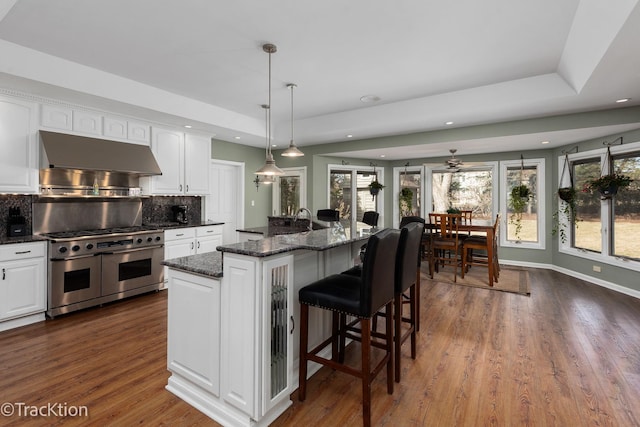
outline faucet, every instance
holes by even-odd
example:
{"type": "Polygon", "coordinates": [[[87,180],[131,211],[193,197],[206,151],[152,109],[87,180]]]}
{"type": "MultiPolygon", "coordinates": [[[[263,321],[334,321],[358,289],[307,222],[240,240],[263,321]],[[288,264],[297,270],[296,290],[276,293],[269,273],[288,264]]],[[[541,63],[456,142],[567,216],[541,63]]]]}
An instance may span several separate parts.
{"type": "Polygon", "coordinates": [[[300,218],[300,214],[307,211],[309,219],[308,230],[311,231],[313,230],[312,225],[312,214],[310,210],[304,207],[299,209],[294,218],[294,222],[298,220],[300,218]]]}

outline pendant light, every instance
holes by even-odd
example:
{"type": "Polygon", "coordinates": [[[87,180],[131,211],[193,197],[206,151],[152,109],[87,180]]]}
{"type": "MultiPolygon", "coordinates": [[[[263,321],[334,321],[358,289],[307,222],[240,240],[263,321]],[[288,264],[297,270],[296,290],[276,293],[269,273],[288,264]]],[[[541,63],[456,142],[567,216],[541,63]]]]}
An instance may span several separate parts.
{"type": "Polygon", "coordinates": [[[298,157],[305,156],[303,152],[299,150],[294,141],[294,113],[293,94],[294,88],[298,86],[292,82],[286,86],[291,89],[291,138],[289,147],[280,155],[287,157],[298,157]]]}
{"type": "Polygon", "coordinates": [[[256,171],[255,174],[258,175],[275,176],[284,175],[284,171],[277,167],[271,151],[271,54],[276,52],[277,50],[276,46],[272,44],[263,44],[263,50],[269,54],[268,71],[269,82],[268,85],[268,104],[262,106],[266,109],[267,122],[266,143],[266,154],[265,165],[256,171]]]}

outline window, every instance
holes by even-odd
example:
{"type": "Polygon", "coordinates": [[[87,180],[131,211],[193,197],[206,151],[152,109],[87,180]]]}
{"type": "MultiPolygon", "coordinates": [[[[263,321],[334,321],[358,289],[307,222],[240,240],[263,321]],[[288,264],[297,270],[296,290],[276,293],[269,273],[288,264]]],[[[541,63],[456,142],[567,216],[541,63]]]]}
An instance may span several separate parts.
{"type": "Polygon", "coordinates": [[[640,271],[640,211],[640,142],[628,144],[611,146],[611,156],[607,161],[606,149],[602,149],[570,154],[569,158],[574,176],[574,184],[577,190],[577,220],[571,229],[571,238],[564,242],[559,242],[560,252],[640,271]],[[583,191],[587,182],[609,172],[630,176],[633,180],[632,185],[620,190],[612,199],[601,199],[600,194],[583,191]]]}
{"type": "Polygon", "coordinates": [[[501,234],[501,245],[523,248],[538,249],[545,249],[545,217],[539,213],[544,212],[545,201],[544,188],[544,179],[545,159],[527,159],[501,162],[501,210],[503,218],[504,230],[501,234]],[[514,209],[512,191],[518,186],[526,186],[529,192],[528,198],[521,199],[524,203],[522,211],[519,215],[514,209]]]}
{"type": "Polygon", "coordinates": [[[382,191],[375,197],[371,196],[368,185],[376,179],[382,183],[383,182],[381,169],[374,170],[374,168],[360,167],[351,168],[344,166],[339,166],[329,165],[329,208],[339,210],[341,219],[348,219],[352,221],[361,221],[364,211],[379,211],[377,207],[382,205],[382,191]]]}
{"type": "Polygon", "coordinates": [[[408,167],[394,168],[394,187],[393,192],[396,201],[393,205],[394,227],[398,227],[402,217],[409,216],[419,216],[424,217],[422,205],[423,178],[422,167],[418,166],[408,167]]]}
{"type": "Polygon", "coordinates": [[[283,169],[286,175],[277,177],[274,187],[272,204],[275,215],[287,215],[291,216],[296,214],[301,207],[306,207],[306,167],[300,168],[287,168],[283,169]]]}
{"type": "Polygon", "coordinates": [[[425,165],[425,199],[424,204],[425,216],[429,212],[444,212],[451,207],[463,210],[472,210],[472,218],[479,219],[493,222],[498,211],[498,197],[494,197],[494,189],[498,189],[498,162],[488,162],[480,164],[476,164],[463,167],[456,171],[450,170],[439,165],[435,167],[425,165]]]}

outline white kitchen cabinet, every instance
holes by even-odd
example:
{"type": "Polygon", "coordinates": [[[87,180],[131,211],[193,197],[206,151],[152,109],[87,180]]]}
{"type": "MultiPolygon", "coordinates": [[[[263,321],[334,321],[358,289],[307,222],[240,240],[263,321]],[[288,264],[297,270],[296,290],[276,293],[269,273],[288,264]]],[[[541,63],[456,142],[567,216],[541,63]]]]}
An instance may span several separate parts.
{"type": "Polygon", "coordinates": [[[196,253],[202,253],[213,252],[217,250],[217,247],[222,245],[223,235],[223,225],[213,225],[209,226],[196,227],[196,253]]]}
{"type": "Polygon", "coordinates": [[[142,144],[146,145],[150,145],[151,138],[150,137],[150,125],[143,123],[129,120],[127,123],[127,138],[130,142],[142,144]]]}
{"type": "Polygon", "coordinates": [[[8,97],[0,97],[0,154],[0,193],[38,193],[39,178],[38,173],[37,105],[37,104],[8,97]]]}
{"type": "Polygon", "coordinates": [[[98,113],[79,110],[73,111],[72,124],[72,128],[74,132],[94,136],[103,136],[103,119],[102,115],[98,113]]]}
{"type": "Polygon", "coordinates": [[[46,269],[45,264],[46,242],[33,242],[32,243],[10,244],[0,246],[0,331],[42,320],[44,320],[44,313],[46,309],[46,299],[45,295],[46,283],[46,269]]]}
{"type": "Polygon", "coordinates": [[[108,138],[121,139],[127,139],[128,123],[126,119],[122,118],[113,117],[109,117],[105,116],[103,119],[103,135],[108,138]]]}
{"type": "Polygon", "coordinates": [[[171,296],[168,303],[167,367],[169,371],[187,379],[215,396],[220,396],[220,281],[214,279],[173,270],[170,275],[169,290],[171,296]]]}
{"type": "Polygon", "coordinates": [[[54,105],[43,104],[41,110],[41,123],[42,127],[60,130],[71,131],[73,128],[73,112],[72,108],[54,105]]]}
{"type": "Polygon", "coordinates": [[[205,195],[209,193],[209,164],[211,156],[210,145],[210,138],[202,136],[189,135],[167,128],[153,127],[151,147],[163,175],[146,178],[150,194],[171,195],[205,195]]]}

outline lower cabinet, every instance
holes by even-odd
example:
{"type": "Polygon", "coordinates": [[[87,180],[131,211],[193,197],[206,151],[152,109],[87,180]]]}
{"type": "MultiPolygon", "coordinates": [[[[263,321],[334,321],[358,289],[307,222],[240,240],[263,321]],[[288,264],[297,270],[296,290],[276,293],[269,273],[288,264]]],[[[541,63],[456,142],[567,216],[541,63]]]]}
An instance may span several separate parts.
{"type": "Polygon", "coordinates": [[[177,373],[215,396],[219,396],[220,390],[220,281],[210,278],[171,270],[170,295],[168,306],[168,369],[172,372],[177,373]]]}
{"type": "Polygon", "coordinates": [[[0,246],[0,331],[27,324],[44,319],[44,313],[46,309],[46,263],[45,259],[46,249],[46,242],[35,242],[31,243],[9,244],[0,246]]]}
{"type": "Polygon", "coordinates": [[[169,268],[168,367],[171,374],[166,388],[223,425],[234,426],[268,426],[291,404],[292,381],[293,329],[291,310],[293,290],[293,255],[283,255],[261,258],[225,253],[224,277],[220,280],[169,268]]]}

